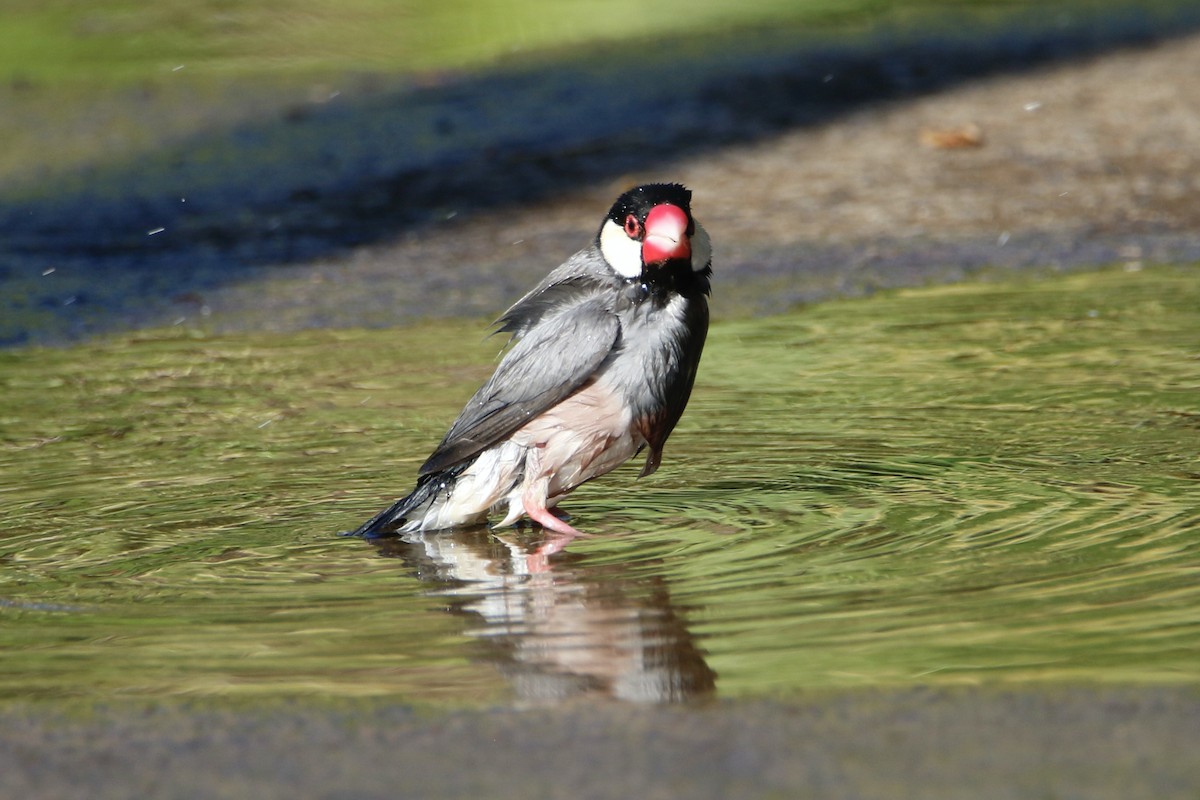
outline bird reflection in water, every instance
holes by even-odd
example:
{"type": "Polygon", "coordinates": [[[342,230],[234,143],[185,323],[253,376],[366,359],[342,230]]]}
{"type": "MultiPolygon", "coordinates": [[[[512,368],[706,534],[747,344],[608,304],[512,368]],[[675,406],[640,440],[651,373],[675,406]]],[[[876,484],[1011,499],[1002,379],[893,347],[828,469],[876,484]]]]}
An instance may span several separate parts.
{"type": "Polygon", "coordinates": [[[551,703],[584,697],[605,697],[640,703],[677,703],[713,694],[716,674],[709,668],[678,610],[672,605],[666,581],[659,576],[631,577],[621,565],[588,565],[586,556],[563,552],[550,562],[536,531],[510,531],[500,535],[481,527],[449,531],[411,533],[373,540],[381,555],[402,559],[420,579],[437,585],[430,593],[450,599],[450,611],[478,618],[483,623],[467,632],[480,639],[485,659],[495,661],[521,700],[533,703],[551,703]]]}

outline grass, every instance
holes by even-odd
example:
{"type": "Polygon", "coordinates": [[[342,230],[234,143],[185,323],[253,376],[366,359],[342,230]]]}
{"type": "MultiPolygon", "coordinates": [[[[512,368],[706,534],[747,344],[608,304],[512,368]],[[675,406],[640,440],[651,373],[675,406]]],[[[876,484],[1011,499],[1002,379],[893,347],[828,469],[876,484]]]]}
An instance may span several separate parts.
{"type": "MultiPolygon", "coordinates": [[[[371,71],[399,72],[476,67],[516,54],[563,51],[582,45],[633,38],[659,39],[756,26],[851,27],[880,22],[919,22],[954,11],[971,11],[985,18],[1001,10],[1024,7],[1022,3],[982,3],[977,0],[945,0],[896,4],[869,0],[787,2],[772,0],[643,3],[630,0],[537,0],[518,4],[499,0],[478,0],[463,4],[411,0],[403,4],[374,0],[281,0],[246,5],[222,0],[168,0],[152,4],[115,0],[76,2],[8,4],[0,57],[0,75],[12,82],[41,85],[93,84],[110,85],[160,79],[183,65],[188,71],[239,77],[278,72],[371,71]]],[[[1081,4],[1058,2],[1054,5],[1073,9],[1081,4]]]]}
{"type": "MultiPolygon", "coordinates": [[[[1049,8],[1025,3],[942,0],[890,3],[873,0],[802,0],[764,0],[643,3],[624,0],[514,3],[485,0],[459,4],[414,0],[401,4],[376,0],[278,0],[253,5],[219,0],[166,0],[151,4],[122,0],[34,2],[7,2],[0,43],[0,179],[29,179],[144,152],[198,132],[220,131],[322,98],[401,80],[445,82],[458,71],[491,69],[503,63],[552,64],[613,43],[645,39],[647,60],[663,52],[708,52],[730,47],[792,46],[799,37],[833,38],[881,30],[921,32],[937,29],[961,30],[1019,19],[1047,25],[1049,8]]],[[[1129,6],[1114,0],[1056,0],[1057,20],[1129,6]]],[[[616,67],[623,80],[651,80],[648,67],[620,55],[616,67]]],[[[1174,8],[1179,3],[1157,0],[1143,11],[1174,8]]]]}

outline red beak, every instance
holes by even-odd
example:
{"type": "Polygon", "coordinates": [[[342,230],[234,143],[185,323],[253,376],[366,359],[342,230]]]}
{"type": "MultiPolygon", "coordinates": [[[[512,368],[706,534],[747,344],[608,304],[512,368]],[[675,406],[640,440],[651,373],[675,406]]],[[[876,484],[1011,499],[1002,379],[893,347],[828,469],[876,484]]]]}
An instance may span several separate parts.
{"type": "Polygon", "coordinates": [[[688,220],[686,213],[677,206],[665,203],[654,207],[647,216],[645,223],[645,233],[642,246],[643,263],[647,266],[658,266],[670,260],[691,258],[690,240],[687,234],[688,220]]]}

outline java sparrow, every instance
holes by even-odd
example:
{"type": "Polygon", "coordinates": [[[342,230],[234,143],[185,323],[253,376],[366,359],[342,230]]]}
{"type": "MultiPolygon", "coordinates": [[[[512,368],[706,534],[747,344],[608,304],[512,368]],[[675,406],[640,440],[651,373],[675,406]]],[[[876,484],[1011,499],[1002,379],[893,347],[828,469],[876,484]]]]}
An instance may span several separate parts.
{"type": "Polygon", "coordinates": [[[504,515],[497,525],[511,525],[526,516],[551,531],[570,537],[581,534],[551,511],[569,492],[647,450],[642,476],[652,474],[660,464],[664,444],[678,422],[690,397],[708,327],[711,260],[710,238],[690,213],[691,191],[678,184],[645,184],[624,193],[612,205],[592,243],[566,260],[497,320],[497,331],[512,334],[511,345],[489,380],[474,394],[433,453],[420,468],[414,491],[347,535],[368,537],[478,525],[486,521],[489,510],[504,515]]]}

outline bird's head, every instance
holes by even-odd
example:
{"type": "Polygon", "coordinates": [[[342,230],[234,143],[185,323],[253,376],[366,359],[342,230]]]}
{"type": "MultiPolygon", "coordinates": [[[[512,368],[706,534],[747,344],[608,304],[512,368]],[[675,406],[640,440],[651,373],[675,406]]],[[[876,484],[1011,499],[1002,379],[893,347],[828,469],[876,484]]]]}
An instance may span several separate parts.
{"type": "Polygon", "coordinates": [[[611,268],[624,279],[651,279],[656,271],[684,268],[696,272],[708,272],[711,260],[711,247],[708,235],[690,213],[691,191],[678,184],[646,184],[626,192],[617,199],[602,224],[598,237],[600,251],[611,268]]]}

